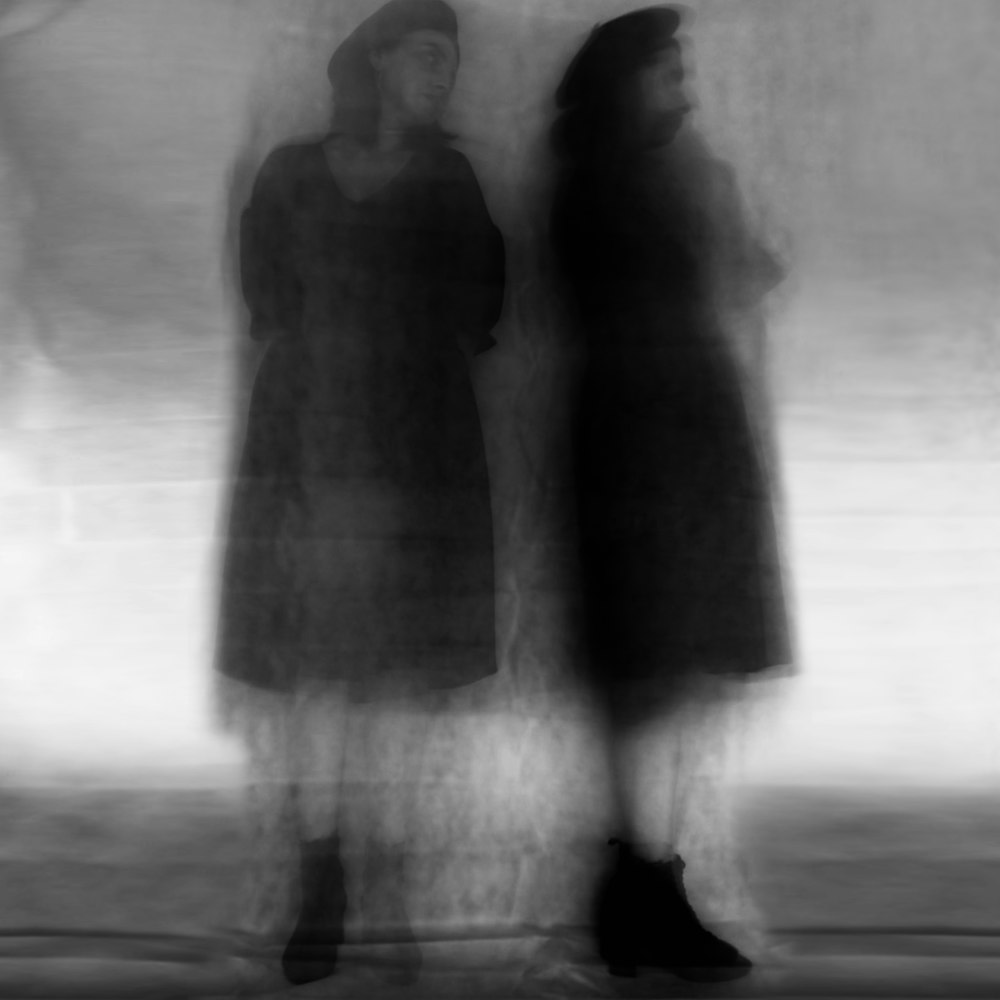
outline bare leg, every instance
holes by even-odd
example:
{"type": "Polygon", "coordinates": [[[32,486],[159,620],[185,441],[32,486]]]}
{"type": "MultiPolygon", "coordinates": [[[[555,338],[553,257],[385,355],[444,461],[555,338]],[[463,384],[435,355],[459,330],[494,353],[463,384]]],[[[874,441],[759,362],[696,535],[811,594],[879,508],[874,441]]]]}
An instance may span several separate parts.
{"type": "Polygon", "coordinates": [[[345,689],[338,686],[325,686],[315,691],[308,690],[295,694],[296,701],[291,720],[291,772],[297,800],[301,840],[308,841],[324,839],[337,832],[340,818],[344,764],[348,737],[348,702],[345,689]]]}
{"type": "Polygon", "coordinates": [[[408,863],[413,852],[414,820],[421,789],[422,768],[431,717],[427,707],[415,699],[405,702],[375,701],[355,706],[352,715],[351,760],[348,766],[358,816],[364,824],[365,858],[360,903],[369,938],[393,945],[386,958],[392,979],[403,983],[413,981],[422,963],[407,911],[408,863]]]}
{"type": "Polygon", "coordinates": [[[293,983],[300,984],[324,978],[336,970],[338,947],[343,942],[346,899],[338,829],[340,814],[343,764],[347,734],[347,702],[344,691],[337,687],[300,692],[291,719],[291,740],[293,787],[299,832],[301,905],[298,922],[283,954],[282,963],[286,978],[293,983]]]}
{"type": "Polygon", "coordinates": [[[691,683],[671,708],[662,712],[616,718],[609,726],[608,746],[620,835],[652,858],[667,858],[674,852],[691,853],[693,848],[723,834],[719,827],[727,812],[721,808],[726,780],[735,762],[734,752],[747,719],[747,699],[742,684],[725,680],[709,678],[691,683]]]}
{"type": "Polygon", "coordinates": [[[640,965],[666,968],[687,979],[709,981],[739,978],[748,972],[752,964],[733,947],[707,930],[690,904],[683,878],[684,864],[677,852],[682,826],[690,807],[689,792],[697,779],[705,744],[703,728],[707,723],[696,695],[692,704],[679,706],[659,715],[616,712],[609,728],[609,749],[622,838],[616,870],[601,889],[598,908],[598,947],[613,973],[633,976],[640,965]]]}
{"type": "Polygon", "coordinates": [[[622,839],[630,843],[637,852],[649,860],[669,858],[676,848],[675,833],[678,820],[676,809],[680,776],[681,756],[680,734],[671,727],[669,718],[663,717],[615,728],[610,739],[611,767],[622,839]]]}
{"type": "Polygon", "coordinates": [[[226,679],[219,679],[219,694],[223,704],[222,724],[227,731],[238,734],[245,746],[247,758],[247,802],[252,864],[246,879],[247,897],[239,908],[243,929],[253,938],[270,939],[286,919],[290,908],[297,901],[290,899],[288,874],[298,863],[297,855],[299,822],[297,817],[287,749],[288,713],[287,699],[280,695],[261,692],[226,679]]]}
{"type": "Polygon", "coordinates": [[[414,815],[419,796],[423,762],[430,726],[430,713],[416,698],[409,701],[390,702],[374,701],[353,706],[350,723],[350,757],[347,767],[349,778],[355,780],[358,790],[358,808],[363,816],[368,838],[391,844],[404,844],[412,838],[414,815]]]}

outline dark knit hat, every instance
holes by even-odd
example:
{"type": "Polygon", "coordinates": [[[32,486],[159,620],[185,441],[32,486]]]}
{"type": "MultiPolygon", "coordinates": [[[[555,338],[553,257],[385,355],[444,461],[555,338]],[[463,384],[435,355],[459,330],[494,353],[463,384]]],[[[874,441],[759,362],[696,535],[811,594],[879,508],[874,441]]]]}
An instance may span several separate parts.
{"type": "Polygon", "coordinates": [[[365,71],[370,52],[395,47],[407,34],[422,30],[433,30],[446,35],[458,46],[458,22],[454,10],[442,0],[391,0],[361,24],[335,51],[328,65],[328,77],[334,86],[345,79],[350,79],[365,71]]]}
{"type": "Polygon", "coordinates": [[[682,8],[656,6],[635,11],[596,26],[570,65],[556,94],[557,106],[561,109],[590,103],[627,74],[650,60],[673,42],[682,20],[682,8]]]}

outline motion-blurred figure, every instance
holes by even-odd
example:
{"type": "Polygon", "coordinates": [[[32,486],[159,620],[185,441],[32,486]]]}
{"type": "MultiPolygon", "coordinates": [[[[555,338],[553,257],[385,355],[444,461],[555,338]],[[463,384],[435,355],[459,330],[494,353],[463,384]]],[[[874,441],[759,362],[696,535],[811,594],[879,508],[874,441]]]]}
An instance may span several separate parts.
{"type": "Polygon", "coordinates": [[[465,685],[495,673],[493,541],[485,452],[467,362],[490,346],[503,299],[504,248],[470,165],[439,126],[460,65],[456,15],[442,0],[392,0],[361,25],[336,51],[328,67],[336,106],[329,136],[274,150],[260,170],[240,228],[242,291],[251,313],[251,337],[268,344],[256,375],[235,488],[224,571],[218,661],[232,726],[247,739],[251,760],[281,787],[295,815],[301,850],[301,904],[298,923],[283,955],[285,976],[300,984],[334,972],[347,902],[339,840],[345,829],[364,829],[365,847],[359,907],[377,906],[382,926],[393,925],[409,945],[405,960],[411,973],[420,960],[402,901],[411,775],[422,751],[415,702],[428,691],[465,685]],[[361,759],[362,783],[391,788],[360,818],[345,815],[366,804],[344,793],[345,759],[361,759]]]}
{"type": "Polygon", "coordinates": [[[750,677],[791,660],[765,451],[754,426],[740,362],[728,342],[721,316],[734,305],[750,306],[781,278],[777,264],[745,234],[729,168],[709,156],[700,141],[681,127],[691,107],[685,89],[677,10],[656,6],[598,25],[567,71],[556,96],[560,114],[552,135],[560,164],[551,220],[553,242],[572,322],[586,345],[587,357],[575,413],[575,489],[579,518],[590,679],[606,711],[608,744],[620,823],[617,867],[599,892],[596,923],[600,953],[614,973],[633,976],[640,965],[664,968],[691,979],[733,979],[748,972],[752,962],[704,927],[688,901],[662,792],[671,768],[658,722],[715,677],[750,677]]]}

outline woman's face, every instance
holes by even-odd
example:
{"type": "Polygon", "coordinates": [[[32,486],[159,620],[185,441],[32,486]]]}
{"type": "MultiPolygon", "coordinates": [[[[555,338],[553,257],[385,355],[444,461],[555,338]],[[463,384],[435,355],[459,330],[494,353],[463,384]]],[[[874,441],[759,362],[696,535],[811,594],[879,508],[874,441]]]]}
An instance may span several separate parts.
{"type": "Polygon", "coordinates": [[[433,30],[421,30],[407,34],[395,48],[372,54],[372,62],[378,74],[382,111],[382,125],[403,129],[435,124],[444,113],[454,85],[459,61],[457,47],[447,35],[433,30]]]}
{"type": "Polygon", "coordinates": [[[674,47],[670,47],[660,54],[657,59],[639,71],[637,81],[638,88],[637,97],[640,127],[658,142],[671,141],[681,126],[685,117],[692,110],[684,85],[684,69],[680,51],[674,47]]]}

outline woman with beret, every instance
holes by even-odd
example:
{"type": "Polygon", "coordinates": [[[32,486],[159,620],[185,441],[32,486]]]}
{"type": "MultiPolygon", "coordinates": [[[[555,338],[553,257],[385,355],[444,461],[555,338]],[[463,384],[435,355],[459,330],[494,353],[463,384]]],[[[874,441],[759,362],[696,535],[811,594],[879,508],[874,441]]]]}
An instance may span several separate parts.
{"type": "Polygon", "coordinates": [[[608,744],[620,824],[617,868],[600,893],[596,920],[600,950],[613,972],[630,975],[640,966],[664,967],[689,978],[733,979],[748,972],[750,961],[703,927],[686,896],[662,792],[671,762],[660,738],[662,720],[712,678],[749,678],[791,662],[765,453],[748,409],[741,370],[720,318],[731,303],[752,304],[780,279],[780,269],[743,228],[729,169],[692,144],[680,129],[690,106],[685,92],[677,10],[654,6],[598,25],[569,67],[556,95],[560,114],[552,136],[560,163],[551,215],[551,234],[567,310],[587,356],[574,415],[575,478],[588,652],[587,675],[606,710],[608,744]]]}
{"type": "MultiPolygon", "coordinates": [[[[467,363],[491,346],[504,295],[504,248],[470,165],[440,126],[460,65],[456,15],[442,0],[392,0],[363,23],[336,51],[328,67],[335,105],[331,132],[320,141],[291,144],[273,151],[260,170],[239,229],[241,277],[252,337],[267,344],[255,378],[232,505],[223,579],[217,663],[232,728],[246,737],[252,757],[287,790],[299,831],[301,858],[300,920],[284,953],[284,972],[293,983],[318,979],[334,971],[346,900],[337,838],[348,802],[340,791],[349,724],[370,720],[361,742],[375,747],[381,770],[399,776],[420,750],[400,737],[400,706],[425,692],[469,684],[495,673],[493,538],[485,452],[467,363]]],[[[407,808],[406,798],[389,801],[365,870],[398,887],[407,808]]]]}

